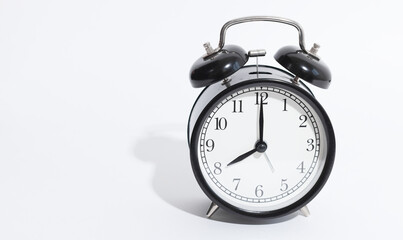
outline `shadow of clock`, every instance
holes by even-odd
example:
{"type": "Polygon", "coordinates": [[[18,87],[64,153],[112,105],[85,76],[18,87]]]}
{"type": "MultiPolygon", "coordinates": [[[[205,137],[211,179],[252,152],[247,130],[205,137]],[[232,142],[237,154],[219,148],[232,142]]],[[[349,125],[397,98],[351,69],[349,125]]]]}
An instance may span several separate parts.
{"type": "MultiPolygon", "coordinates": [[[[193,175],[189,157],[189,152],[184,130],[182,125],[167,125],[162,126],[156,126],[146,129],[146,134],[135,143],[134,150],[135,157],[141,160],[155,164],[155,173],[152,179],[152,185],[155,192],[163,201],[180,210],[199,217],[206,218],[206,212],[211,202],[204,194],[198,185],[193,175]]],[[[249,219],[220,209],[212,216],[211,220],[216,221],[238,224],[272,224],[289,220],[297,215],[291,215],[284,218],[272,219],[249,219]]]]}
{"type": "Polygon", "coordinates": [[[155,171],[152,180],[152,187],[156,194],[163,200],[172,206],[176,208],[196,216],[205,217],[205,208],[210,205],[208,199],[204,197],[193,175],[189,158],[188,146],[185,138],[186,136],[185,130],[183,125],[178,126],[174,125],[165,125],[163,126],[154,126],[146,129],[146,134],[135,143],[134,150],[134,154],[138,159],[155,165],[155,171]]]}

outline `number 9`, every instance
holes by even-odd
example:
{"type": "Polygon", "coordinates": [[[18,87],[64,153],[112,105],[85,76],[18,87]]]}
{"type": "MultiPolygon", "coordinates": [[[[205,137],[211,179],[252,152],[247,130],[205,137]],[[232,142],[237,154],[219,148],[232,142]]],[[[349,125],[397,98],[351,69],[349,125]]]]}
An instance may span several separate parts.
{"type": "Polygon", "coordinates": [[[215,144],[213,140],[212,139],[208,139],[206,142],[207,151],[210,152],[214,150],[215,144]]]}

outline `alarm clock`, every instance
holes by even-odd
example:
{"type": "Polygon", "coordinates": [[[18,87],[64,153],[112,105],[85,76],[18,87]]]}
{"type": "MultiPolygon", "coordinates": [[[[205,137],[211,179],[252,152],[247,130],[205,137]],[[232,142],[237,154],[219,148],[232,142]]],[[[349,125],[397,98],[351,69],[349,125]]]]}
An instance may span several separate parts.
{"type": "Polygon", "coordinates": [[[202,190],[212,202],[207,212],[207,217],[211,217],[219,208],[249,217],[262,218],[272,218],[284,216],[299,211],[305,216],[310,215],[307,205],[322,189],[331,172],[335,156],[335,137],[331,122],[326,112],[305,83],[322,88],[328,88],[331,82],[331,74],[329,68],[317,54],[320,45],[315,44],[309,51],[305,49],[303,29],[296,21],[276,17],[260,16],[234,19],[224,24],[221,30],[218,48],[213,49],[209,43],[204,44],[206,53],[193,64],[190,71],[190,81],[192,86],[198,88],[205,87],[192,107],[188,123],[188,140],[191,163],[194,175],[202,190]],[[247,51],[238,46],[225,44],[226,31],[233,25],[257,21],[277,22],[295,27],[299,34],[299,46],[286,46],[276,52],[273,57],[286,70],[271,66],[259,65],[258,58],[266,55],[265,49],[247,51]],[[246,65],[254,57],[256,64],[246,65]]]}

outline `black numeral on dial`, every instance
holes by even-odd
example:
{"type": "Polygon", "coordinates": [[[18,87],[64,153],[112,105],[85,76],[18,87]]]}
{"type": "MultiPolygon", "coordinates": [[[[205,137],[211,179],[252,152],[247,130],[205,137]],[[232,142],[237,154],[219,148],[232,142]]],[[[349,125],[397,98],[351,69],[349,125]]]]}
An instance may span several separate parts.
{"type": "Polygon", "coordinates": [[[307,127],[306,123],[307,119],[307,116],[305,115],[301,115],[299,118],[299,120],[303,121],[302,122],[299,127],[307,127]]]}
{"type": "Polygon", "coordinates": [[[223,118],[217,118],[219,117],[215,118],[215,126],[216,124],[215,130],[225,130],[227,127],[227,122],[226,118],[222,117],[223,118]]]}
{"type": "Polygon", "coordinates": [[[311,137],[310,139],[307,140],[308,146],[306,150],[308,151],[312,151],[314,148],[314,143],[313,145],[314,141],[311,137]]]}
{"type": "Polygon", "coordinates": [[[205,144],[206,146],[207,153],[208,152],[210,152],[214,150],[215,145],[214,140],[210,139],[208,139],[205,144]]]}
{"type": "Polygon", "coordinates": [[[267,101],[268,97],[268,93],[266,92],[261,92],[260,95],[257,91],[255,94],[256,98],[255,105],[265,104],[269,103],[267,101]]]}
{"type": "Polygon", "coordinates": [[[242,100],[232,100],[233,104],[233,113],[243,113],[242,108],[242,100]]]}
{"type": "Polygon", "coordinates": [[[288,111],[287,108],[287,99],[285,99],[287,98],[283,99],[283,111],[288,111]]]}

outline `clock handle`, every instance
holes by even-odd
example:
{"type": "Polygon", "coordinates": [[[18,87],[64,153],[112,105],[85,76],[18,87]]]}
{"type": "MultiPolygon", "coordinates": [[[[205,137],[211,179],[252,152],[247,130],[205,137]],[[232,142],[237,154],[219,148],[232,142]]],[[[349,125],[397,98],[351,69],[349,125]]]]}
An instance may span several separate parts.
{"type": "Polygon", "coordinates": [[[251,22],[257,22],[261,21],[276,22],[285,24],[290,25],[294,27],[298,30],[299,38],[299,45],[302,51],[307,54],[316,59],[318,58],[317,56],[307,51],[305,47],[304,39],[304,35],[302,27],[296,22],[292,20],[284,18],[269,16],[252,16],[250,17],[246,17],[234,19],[225,23],[221,29],[220,34],[220,38],[218,48],[215,49],[210,53],[207,55],[211,55],[218,52],[223,49],[225,45],[225,41],[226,33],[229,27],[242,23],[251,22]]]}
{"type": "Polygon", "coordinates": [[[242,23],[264,21],[281,23],[293,26],[298,30],[299,38],[299,47],[289,46],[284,47],[278,50],[274,57],[285,68],[295,75],[293,81],[297,84],[300,78],[320,88],[328,88],[331,82],[331,74],[329,69],[325,63],[318,57],[317,52],[320,46],[316,44],[307,52],[304,41],[304,34],[301,26],[296,22],[290,19],[268,16],[253,16],[234,19],[225,23],[221,29],[219,44],[217,48],[213,49],[209,43],[204,44],[207,54],[198,59],[191,68],[190,75],[191,84],[195,87],[204,87],[212,84],[218,81],[224,80],[225,82],[229,82],[229,77],[241,68],[247,63],[249,56],[246,51],[239,47],[234,45],[225,45],[226,32],[230,26],[242,23]]]}
{"type": "Polygon", "coordinates": [[[211,51],[208,55],[209,56],[221,51],[225,46],[226,31],[232,26],[240,23],[264,21],[281,23],[293,26],[298,30],[299,38],[299,47],[287,46],[278,50],[274,57],[281,65],[295,75],[293,80],[296,84],[300,78],[318,87],[326,89],[330,86],[331,80],[331,72],[325,63],[318,57],[317,52],[320,46],[316,44],[308,51],[306,50],[304,40],[304,35],[302,27],[296,22],[289,19],[270,16],[252,16],[248,17],[234,19],[225,23],[221,29],[218,48],[211,51]]]}

